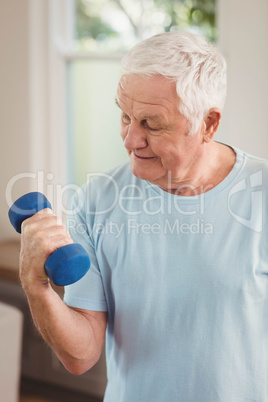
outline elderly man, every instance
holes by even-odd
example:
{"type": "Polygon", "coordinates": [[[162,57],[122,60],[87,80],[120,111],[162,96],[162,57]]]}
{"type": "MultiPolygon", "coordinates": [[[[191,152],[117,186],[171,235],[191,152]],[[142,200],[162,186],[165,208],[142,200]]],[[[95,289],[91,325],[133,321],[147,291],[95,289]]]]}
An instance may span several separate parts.
{"type": "Polygon", "coordinates": [[[104,402],[223,402],[254,401],[263,402],[268,400],[268,326],[267,322],[268,304],[267,213],[262,207],[267,199],[267,163],[230,146],[213,141],[219,125],[226,93],[226,68],[224,60],[216,48],[200,37],[190,34],[174,32],[157,35],[136,45],[123,59],[123,71],[115,100],[121,111],[121,136],[131,161],[106,174],[96,175],[83,186],[73,199],[68,220],[68,233],[51,211],[42,211],[23,223],[22,247],[20,268],[22,284],[27,295],[35,323],[46,341],[50,344],[66,368],[74,374],[80,374],[91,368],[98,360],[106,337],[108,383],[104,402]],[[89,253],[92,265],[85,278],[65,288],[64,303],[52,289],[43,269],[45,259],[58,247],[71,243],[73,238],[82,244],[89,253]]]}

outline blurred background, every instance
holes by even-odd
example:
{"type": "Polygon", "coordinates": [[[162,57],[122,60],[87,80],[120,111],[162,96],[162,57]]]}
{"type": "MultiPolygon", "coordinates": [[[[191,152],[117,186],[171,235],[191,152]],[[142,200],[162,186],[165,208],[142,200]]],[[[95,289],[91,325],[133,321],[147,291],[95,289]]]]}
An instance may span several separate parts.
{"type": "Polygon", "coordinates": [[[268,14],[268,0],[257,0],[254,4],[248,0],[171,0],[58,0],[0,0],[0,47],[1,51],[0,68],[0,112],[1,158],[0,239],[15,235],[6,218],[8,207],[12,200],[26,191],[38,188],[49,196],[58,214],[65,207],[56,201],[68,200],[67,194],[86,181],[88,174],[107,170],[127,160],[126,154],[119,135],[119,111],[114,102],[117,84],[120,74],[120,62],[122,55],[138,41],[159,32],[174,30],[188,30],[202,34],[217,44],[228,62],[228,95],[221,126],[217,135],[218,140],[236,146],[261,157],[268,157],[267,125],[266,120],[268,100],[268,27],[266,21],[268,14]]]}
{"type": "MultiPolygon", "coordinates": [[[[16,270],[16,262],[10,263],[10,254],[16,257],[17,248],[8,247],[11,243],[17,244],[19,237],[9,223],[7,213],[12,201],[26,192],[38,190],[44,192],[52,203],[56,213],[64,215],[70,195],[93,173],[106,171],[128,159],[119,135],[119,111],[114,102],[117,84],[121,72],[120,61],[125,52],[140,40],[161,32],[173,30],[186,30],[204,35],[218,46],[227,60],[228,70],[228,94],[221,125],[216,137],[219,141],[235,146],[260,157],[268,158],[268,130],[267,125],[268,103],[268,0],[202,0],[0,0],[0,131],[1,141],[0,156],[0,240],[5,258],[0,256],[0,266],[16,270]]],[[[32,362],[24,363],[22,355],[22,374],[25,378],[41,380],[101,397],[105,384],[105,370],[103,361],[90,378],[74,380],[67,376],[53,357],[47,362],[46,375],[33,355],[32,362]]],[[[12,304],[24,303],[22,295],[16,303],[12,301],[20,292],[15,280],[1,276],[0,268],[0,296],[10,293],[8,300],[12,304]]],[[[30,349],[35,341],[30,340],[27,345],[30,349]]],[[[36,345],[36,357],[40,351],[36,345]]]]}

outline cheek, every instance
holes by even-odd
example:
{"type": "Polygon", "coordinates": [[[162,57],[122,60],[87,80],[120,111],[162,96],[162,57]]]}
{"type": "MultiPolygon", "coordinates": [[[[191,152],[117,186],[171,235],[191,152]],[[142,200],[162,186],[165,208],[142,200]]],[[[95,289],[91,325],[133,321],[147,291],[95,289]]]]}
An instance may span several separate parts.
{"type": "Polygon", "coordinates": [[[170,143],[167,141],[161,141],[161,143],[157,144],[157,148],[153,148],[154,153],[156,153],[161,161],[162,166],[167,170],[172,170],[172,171],[182,164],[183,159],[185,158],[185,154],[182,148],[176,144],[170,143]]]}
{"type": "Polygon", "coordinates": [[[171,157],[174,153],[174,147],[164,138],[158,137],[160,138],[154,138],[150,140],[149,145],[153,152],[161,158],[161,157],[166,158],[171,157]]]}
{"type": "Polygon", "coordinates": [[[164,137],[160,135],[158,136],[152,135],[148,135],[147,139],[148,145],[155,153],[159,153],[159,154],[164,151],[166,144],[165,138],[164,137]]]}

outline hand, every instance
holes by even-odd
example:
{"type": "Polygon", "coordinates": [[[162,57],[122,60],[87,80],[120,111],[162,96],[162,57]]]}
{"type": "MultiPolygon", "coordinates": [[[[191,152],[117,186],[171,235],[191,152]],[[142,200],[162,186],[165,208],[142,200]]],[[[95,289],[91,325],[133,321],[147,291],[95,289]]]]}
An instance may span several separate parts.
{"type": "Polygon", "coordinates": [[[45,271],[44,266],[46,261],[51,254],[59,248],[73,242],[66,228],[59,217],[54,214],[51,209],[43,209],[30,218],[25,220],[22,224],[21,249],[20,256],[20,277],[22,285],[24,289],[29,289],[33,287],[38,287],[38,285],[46,285],[49,283],[49,279],[45,271]]]}

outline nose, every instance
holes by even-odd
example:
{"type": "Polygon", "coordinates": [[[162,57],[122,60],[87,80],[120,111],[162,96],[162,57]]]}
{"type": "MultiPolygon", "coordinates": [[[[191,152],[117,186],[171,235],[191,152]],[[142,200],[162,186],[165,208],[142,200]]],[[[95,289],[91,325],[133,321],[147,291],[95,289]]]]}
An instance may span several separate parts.
{"type": "Polygon", "coordinates": [[[124,144],[125,148],[129,151],[133,151],[135,149],[144,148],[148,146],[146,130],[142,127],[136,122],[132,122],[122,129],[122,134],[121,134],[124,144]]]}

